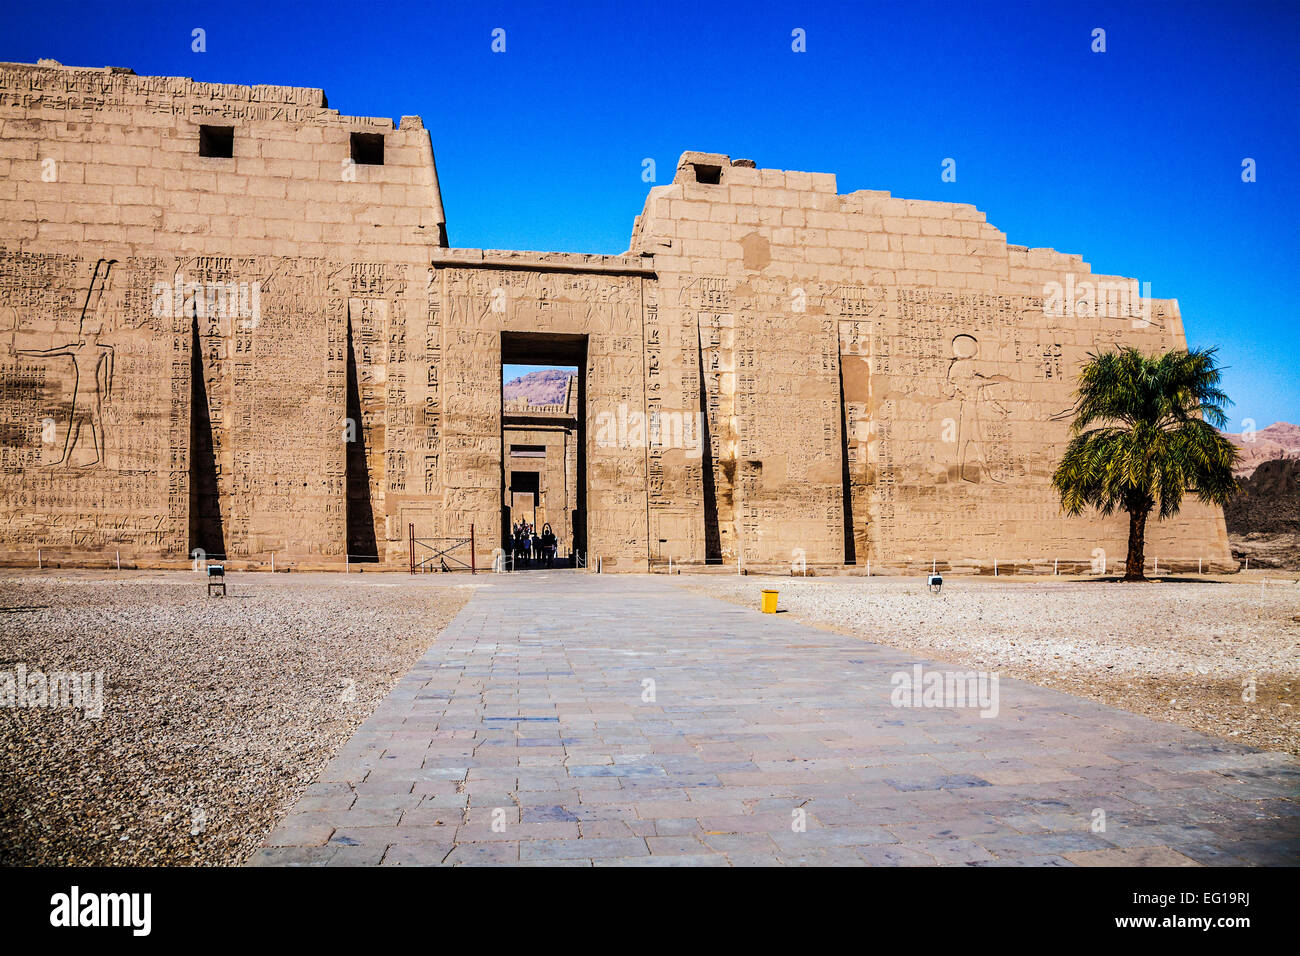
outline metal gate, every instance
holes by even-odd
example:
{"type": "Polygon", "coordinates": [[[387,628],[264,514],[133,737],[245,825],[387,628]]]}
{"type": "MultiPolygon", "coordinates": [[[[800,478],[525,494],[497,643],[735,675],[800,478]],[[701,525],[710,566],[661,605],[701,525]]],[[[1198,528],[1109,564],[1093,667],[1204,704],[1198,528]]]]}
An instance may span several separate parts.
{"type": "Polygon", "coordinates": [[[410,556],[410,573],[437,571],[448,572],[458,570],[469,570],[471,574],[476,573],[474,546],[474,528],[471,524],[470,535],[462,538],[448,537],[416,538],[415,527],[412,522],[409,526],[410,556]]]}

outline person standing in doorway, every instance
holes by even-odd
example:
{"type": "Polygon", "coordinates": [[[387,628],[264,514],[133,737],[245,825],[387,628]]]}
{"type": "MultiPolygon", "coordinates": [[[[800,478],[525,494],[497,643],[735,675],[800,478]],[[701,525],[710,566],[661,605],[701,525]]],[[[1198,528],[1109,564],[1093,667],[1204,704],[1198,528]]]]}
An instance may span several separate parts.
{"type": "Polygon", "coordinates": [[[556,550],[557,540],[555,535],[549,523],[545,523],[541,539],[541,543],[545,559],[545,565],[548,569],[553,567],[556,550]]]}

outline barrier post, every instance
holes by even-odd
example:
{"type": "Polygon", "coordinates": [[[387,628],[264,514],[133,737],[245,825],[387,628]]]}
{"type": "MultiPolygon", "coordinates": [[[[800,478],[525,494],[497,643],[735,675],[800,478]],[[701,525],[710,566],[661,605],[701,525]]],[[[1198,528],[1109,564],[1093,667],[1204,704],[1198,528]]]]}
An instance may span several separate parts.
{"type": "Polygon", "coordinates": [[[415,546],[414,523],[409,523],[409,556],[410,572],[413,576],[416,573],[415,568],[416,564],[415,559],[415,546]]]}
{"type": "Polygon", "coordinates": [[[470,554],[471,558],[471,571],[472,575],[476,573],[475,544],[475,537],[474,524],[471,522],[471,529],[470,540],[471,550],[470,554]]]}

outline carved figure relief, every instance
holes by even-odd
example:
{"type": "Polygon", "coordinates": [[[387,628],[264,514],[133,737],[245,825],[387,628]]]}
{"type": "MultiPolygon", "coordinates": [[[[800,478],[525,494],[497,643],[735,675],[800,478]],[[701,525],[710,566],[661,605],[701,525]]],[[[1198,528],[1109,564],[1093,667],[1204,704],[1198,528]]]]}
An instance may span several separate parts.
{"type": "Polygon", "coordinates": [[[65,436],[58,459],[41,463],[47,466],[74,467],[73,457],[80,448],[84,449],[77,467],[90,468],[103,463],[105,454],[105,432],[102,407],[111,400],[114,358],[114,347],[99,340],[105,331],[106,308],[104,295],[115,260],[100,259],[95,265],[90,284],[80,312],[77,334],[69,340],[45,349],[18,347],[19,333],[14,331],[14,350],[16,355],[51,359],[68,358],[71,362],[72,392],[68,407],[65,436]],[[86,452],[94,456],[87,461],[86,452]]]}
{"type": "Polygon", "coordinates": [[[1004,375],[985,375],[978,359],[979,346],[975,336],[959,334],[952,339],[952,353],[947,372],[948,395],[959,403],[956,421],[956,461],[959,478],[976,484],[984,478],[994,482],[1004,481],[1001,469],[989,466],[989,427],[994,421],[1004,423],[1009,415],[1008,409],[998,401],[997,392],[989,393],[994,387],[1012,380],[1004,375]]]}

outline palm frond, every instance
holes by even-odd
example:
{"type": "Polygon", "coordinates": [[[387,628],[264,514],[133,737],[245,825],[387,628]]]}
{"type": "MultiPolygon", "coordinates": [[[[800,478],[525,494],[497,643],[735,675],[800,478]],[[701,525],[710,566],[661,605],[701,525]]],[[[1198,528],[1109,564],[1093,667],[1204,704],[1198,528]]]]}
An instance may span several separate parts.
{"type": "Polygon", "coordinates": [[[1218,430],[1227,423],[1225,408],[1231,403],[1220,387],[1222,369],[1215,362],[1216,349],[1175,350],[1151,357],[1130,346],[1092,355],[1080,373],[1070,441],[1052,478],[1065,512],[1076,516],[1091,506],[1107,516],[1118,509],[1146,512],[1158,506],[1161,519],[1177,514],[1189,491],[1207,503],[1223,505],[1238,488],[1232,473],[1239,452],[1218,430]]]}

